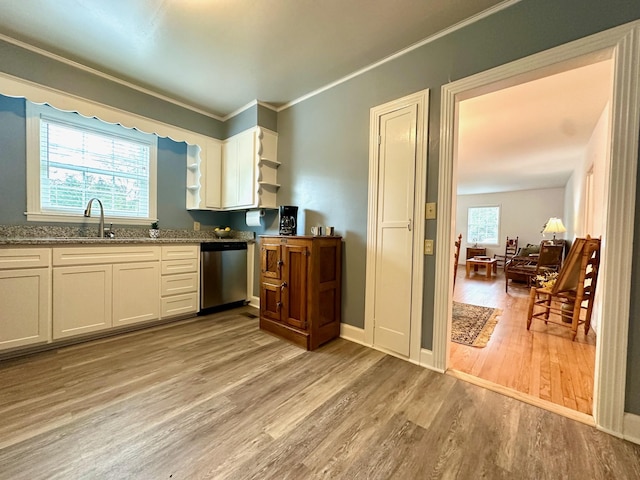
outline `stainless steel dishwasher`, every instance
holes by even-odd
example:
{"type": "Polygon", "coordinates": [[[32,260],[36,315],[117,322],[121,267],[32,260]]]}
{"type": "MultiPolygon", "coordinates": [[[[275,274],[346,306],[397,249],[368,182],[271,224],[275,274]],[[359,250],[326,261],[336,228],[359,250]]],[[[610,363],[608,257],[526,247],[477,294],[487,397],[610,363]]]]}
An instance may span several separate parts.
{"type": "Polygon", "coordinates": [[[201,244],[201,273],[200,296],[200,313],[205,314],[226,307],[238,306],[244,304],[247,298],[247,242],[221,242],[205,242],[201,244]]]}

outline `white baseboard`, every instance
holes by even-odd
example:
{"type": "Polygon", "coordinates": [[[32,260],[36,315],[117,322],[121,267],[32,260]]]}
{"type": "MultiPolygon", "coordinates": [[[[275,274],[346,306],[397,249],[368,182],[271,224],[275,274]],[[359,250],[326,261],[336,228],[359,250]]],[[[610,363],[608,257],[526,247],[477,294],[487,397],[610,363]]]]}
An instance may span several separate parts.
{"type": "Polygon", "coordinates": [[[260,298],[256,296],[252,296],[248,298],[249,302],[249,305],[255,308],[260,308],[260,298]]]}
{"type": "Polygon", "coordinates": [[[444,370],[434,367],[434,360],[433,351],[425,349],[421,349],[420,356],[419,365],[431,370],[441,373],[444,373],[444,370]]]}
{"type": "Polygon", "coordinates": [[[637,444],[640,444],[640,415],[629,413],[624,413],[623,420],[623,437],[624,439],[637,444]]]}
{"type": "Polygon", "coordinates": [[[350,325],[345,323],[340,323],[340,337],[350,341],[364,345],[370,347],[370,345],[365,342],[365,333],[364,329],[350,325]]]}

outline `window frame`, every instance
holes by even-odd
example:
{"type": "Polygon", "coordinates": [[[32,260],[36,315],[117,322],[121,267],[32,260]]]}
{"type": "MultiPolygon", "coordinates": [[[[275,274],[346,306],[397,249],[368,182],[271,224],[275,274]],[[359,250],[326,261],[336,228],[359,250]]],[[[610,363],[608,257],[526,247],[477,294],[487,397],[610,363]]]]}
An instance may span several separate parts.
{"type": "Polygon", "coordinates": [[[496,246],[500,246],[501,213],[501,205],[497,204],[489,204],[487,205],[476,205],[467,207],[467,229],[466,234],[467,240],[467,244],[471,245],[496,246]],[[470,233],[470,225],[471,209],[484,209],[486,208],[493,208],[497,209],[496,239],[496,243],[492,242],[482,241],[479,240],[475,241],[471,238],[470,233]]]}
{"type": "Polygon", "coordinates": [[[97,118],[90,118],[76,112],[63,111],[46,104],[36,104],[26,99],[26,148],[27,192],[27,210],[26,215],[28,221],[50,222],[87,223],[83,209],[77,213],[54,212],[43,210],[41,203],[40,162],[40,121],[43,116],[77,127],[101,133],[128,138],[137,142],[143,142],[149,146],[149,196],[148,201],[149,209],[147,217],[110,216],[105,211],[105,221],[112,223],[128,225],[146,225],[157,220],[157,135],[144,133],[121,125],[105,122],[97,118]]]}

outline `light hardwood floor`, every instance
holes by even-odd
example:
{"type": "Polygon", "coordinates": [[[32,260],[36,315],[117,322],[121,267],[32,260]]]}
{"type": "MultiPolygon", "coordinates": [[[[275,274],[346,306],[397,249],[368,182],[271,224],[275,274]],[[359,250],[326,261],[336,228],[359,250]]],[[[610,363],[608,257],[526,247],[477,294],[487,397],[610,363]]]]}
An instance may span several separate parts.
{"type": "Polygon", "coordinates": [[[340,338],[310,353],[258,330],[258,320],[242,314],[254,310],[244,307],[229,312],[0,362],[0,479],[285,479],[437,479],[444,478],[477,479],[640,478],[640,448],[583,424],[340,338]]]}
{"type": "Polygon", "coordinates": [[[534,320],[529,331],[525,328],[530,291],[524,286],[510,286],[507,294],[504,289],[505,283],[503,270],[499,269],[497,277],[489,279],[477,274],[465,279],[465,268],[459,268],[453,299],[459,302],[500,308],[503,312],[487,346],[483,348],[470,347],[451,342],[450,361],[451,368],[517,391],[590,415],[592,414],[596,337],[592,329],[586,337],[581,326],[576,339],[572,342],[570,329],[534,320]]]}

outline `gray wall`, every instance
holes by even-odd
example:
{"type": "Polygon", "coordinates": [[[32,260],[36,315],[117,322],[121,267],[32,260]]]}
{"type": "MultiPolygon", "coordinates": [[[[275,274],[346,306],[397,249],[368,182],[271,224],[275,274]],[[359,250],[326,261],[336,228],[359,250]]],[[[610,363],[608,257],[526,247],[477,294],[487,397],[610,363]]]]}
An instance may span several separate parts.
{"type": "Polygon", "coordinates": [[[221,121],[162,100],[125,86],[59,62],[0,40],[0,71],[44,85],[48,86],[127,111],[133,112],[168,124],[180,126],[195,132],[221,139],[223,138],[224,126],[221,121]]]}
{"type": "MultiPolygon", "coordinates": [[[[427,201],[437,201],[440,122],[440,90],[444,84],[639,18],[640,8],[637,0],[523,0],[511,7],[437,40],[283,111],[278,114],[279,158],[282,162],[280,202],[304,206],[308,224],[331,222],[346,239],[343,322],[359,327],[364,327],[365,260],[367,200],[369,111],[371,107],[426,88],[430,89],[429,135],[427,201]]],[[[422,346],[431,350],[433,339],[433,314],[435,274],[435,256],[425,257],[424,315],[422,330],[422,346]]],[[[640,305],[634,300],[632,310],[629,358],[629,366],[640,362],[640,305]]],[[[627,409],[640,414],[640,373],[628,368],[627,409]]],[[[436,221],[426,221],[426,238],[436,238],[436,221]]],[[[640,293],[636,279],[640,266],[635,258],[633,297],[637,298],[640,293]]],[[[640,248],[640,236],[635,236],[636,251],[640,248]]]]}

